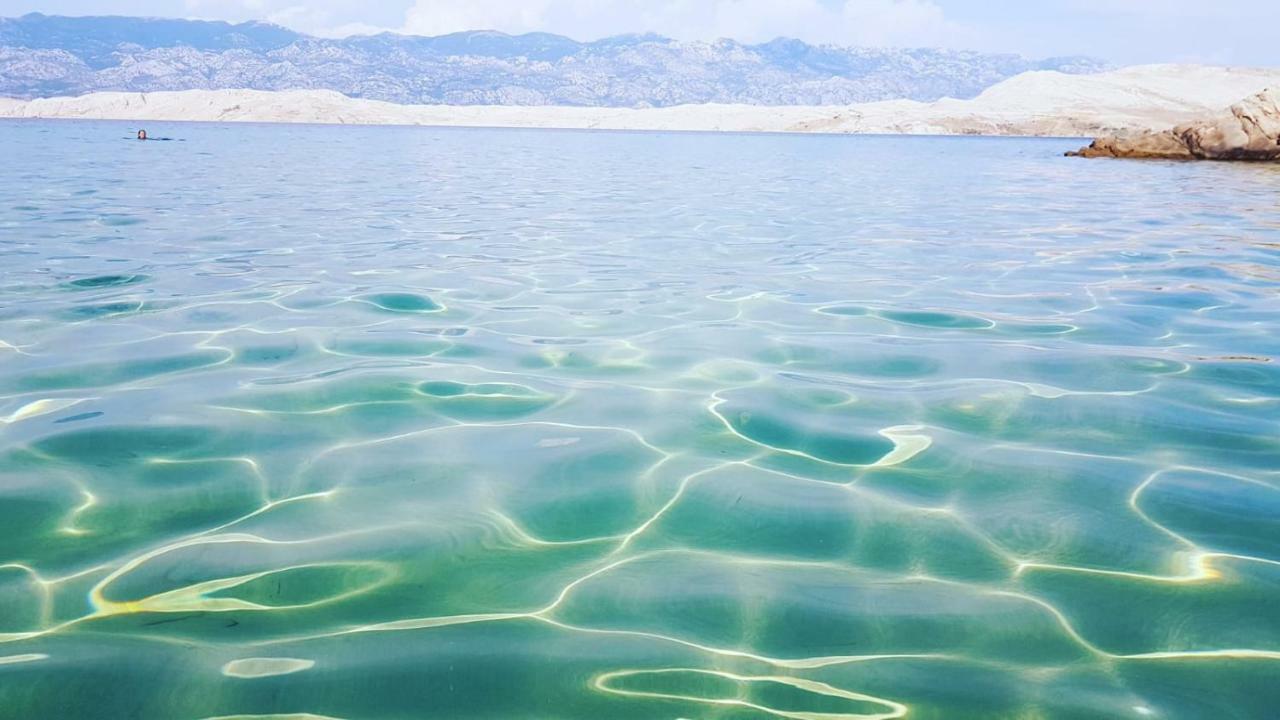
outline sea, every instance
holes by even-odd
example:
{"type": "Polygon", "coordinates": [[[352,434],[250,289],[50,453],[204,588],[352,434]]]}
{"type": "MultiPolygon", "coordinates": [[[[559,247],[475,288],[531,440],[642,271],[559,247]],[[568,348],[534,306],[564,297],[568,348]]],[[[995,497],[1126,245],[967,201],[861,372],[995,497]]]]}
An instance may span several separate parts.
{"type": "Polygon", "coordinates": [[[134,141],[136,122],[0,122],[0,718],[127,720],[716,720],[1270,718],[1280,702],[1280,166],[1065,159],[1084,140],[735,134],[150,123],[151,142],[134,141]]]}

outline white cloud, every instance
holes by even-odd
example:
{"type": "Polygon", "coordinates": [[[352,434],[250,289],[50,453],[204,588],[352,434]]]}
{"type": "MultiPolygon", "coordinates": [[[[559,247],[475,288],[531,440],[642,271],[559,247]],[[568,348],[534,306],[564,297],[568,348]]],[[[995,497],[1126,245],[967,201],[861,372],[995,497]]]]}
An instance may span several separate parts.
{"type": "Polygon", "coordinates": [[[968,29],[949,21],[934,0],[650,0],[641,3],[635,0],[419,0],[406,12],[405,32],[433,35],[466,30],[491,29],[514,33],[537,31],[557,32],[585,40],[623,33],[652,32],[683,39],[707,39],[730,37],[745,41],[765,41],[780,36],[800,37],[809,41],[857,45],[927,45],[952,44],[970,34],[968,29]]]}
{"type": "Polygon", "coordinates": [[[274,23],[304,32],[322,36],[339,37],[355,34],[367,34],[395,28],[403,16],[403,8],[410,3],[405,2],[398,8],[370,8],[367,3],[350,0],[182,0],[188,17],[237,21],[256,20],[274,23]],[[375,22],[367,22],[367,17],[375,22]]]}

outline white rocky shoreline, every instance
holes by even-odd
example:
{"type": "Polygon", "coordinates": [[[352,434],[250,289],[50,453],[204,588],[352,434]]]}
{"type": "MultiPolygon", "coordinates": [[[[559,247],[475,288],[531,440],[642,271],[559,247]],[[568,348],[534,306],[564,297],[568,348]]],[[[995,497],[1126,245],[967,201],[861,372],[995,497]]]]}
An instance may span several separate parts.
{"type": "Polygon", "coordinates": [[[352,98],[326,90],[268,91],[238,90],[198,90],[144,93],[95,93],[78,97],[23,100],[0,98],[0,118],[88,119],[97,120],[300,123],[632,130],[879,134],[921,134],[1080,137],[1159,131],[1199,118],[1270,87],[1280,87],[1280,69],[1238,68],[1190,65],[1150,65],[1085,75],[1043,71],[1025,73],[995,85],[973,100],[945,99],[930,103],[902,100],[839,106],[690,105],[645,109],[548,106],[484,106],[404,105],[352,98]]]}

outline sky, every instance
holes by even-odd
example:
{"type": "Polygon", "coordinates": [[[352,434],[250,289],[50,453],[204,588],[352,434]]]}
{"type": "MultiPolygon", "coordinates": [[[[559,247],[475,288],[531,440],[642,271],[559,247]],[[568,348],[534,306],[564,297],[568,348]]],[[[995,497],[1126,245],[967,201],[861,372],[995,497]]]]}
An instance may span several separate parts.
{"type": "Polygon", "coordinates": [[[269,21],[309,33],[331,37],[385,30],[430,35],[466,30],[491,29],[512,32],[547,31],[585,40],[623,33],[653,32],[682,39],[732,38],[751,43],[786,36],[812,42],[870,46],[937,47],[1020,53],[1032,57],[1091,55],[1119,64],[1178,62],[1280,66],[1280,0],[940,0],[0,0],[0,15],[12,16],[30,12],[73,15],[112,14],[269,21]]]}

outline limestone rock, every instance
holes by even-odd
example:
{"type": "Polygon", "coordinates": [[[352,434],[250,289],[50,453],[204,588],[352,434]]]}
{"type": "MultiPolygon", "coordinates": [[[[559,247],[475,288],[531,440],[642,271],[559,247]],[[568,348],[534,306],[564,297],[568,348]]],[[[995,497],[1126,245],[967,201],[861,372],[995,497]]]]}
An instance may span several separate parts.
{"type": "Polygon", "coordinates": [[[1182,124],[1170,130],[1118,137],[1099,138],[1086,148],[1067,154],[1072,156],[1092,157],[1229,160],[1242,161],[1280,161],[1280,91],[1265,90],[1236,104],[1227,111],[1205,119],[1182,124]]]}

